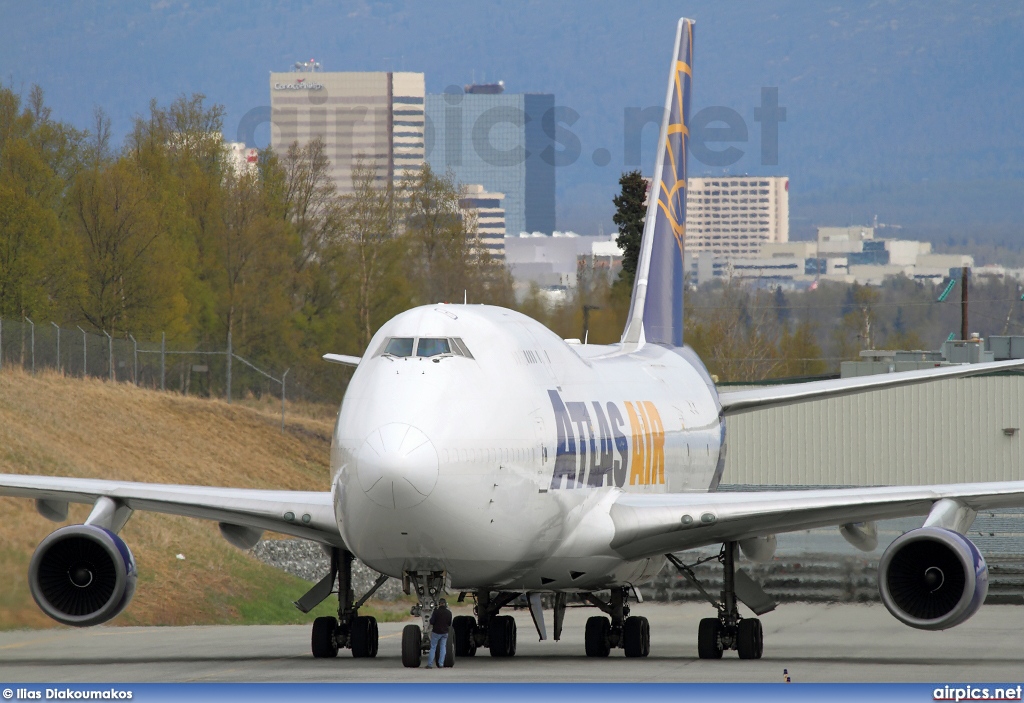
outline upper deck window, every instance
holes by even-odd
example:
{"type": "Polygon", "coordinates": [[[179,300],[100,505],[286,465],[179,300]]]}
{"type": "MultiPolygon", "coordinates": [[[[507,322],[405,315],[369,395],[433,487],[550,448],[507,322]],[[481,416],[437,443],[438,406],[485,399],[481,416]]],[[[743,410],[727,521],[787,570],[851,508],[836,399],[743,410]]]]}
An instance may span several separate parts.
{"type": "Polygon", "coordinates": [[[391,338],[388,341],[382,354],[389,354],[398,357],[408,357],[413,355],[414,338],[391,338]]]}
{"type": "Polygon", "coordinates": [[[450,354],[451,352],[448,339],[444,338],[419,338],[417,348],[417,356],[422,357],[431,357],[443,354],[450,354]]]}

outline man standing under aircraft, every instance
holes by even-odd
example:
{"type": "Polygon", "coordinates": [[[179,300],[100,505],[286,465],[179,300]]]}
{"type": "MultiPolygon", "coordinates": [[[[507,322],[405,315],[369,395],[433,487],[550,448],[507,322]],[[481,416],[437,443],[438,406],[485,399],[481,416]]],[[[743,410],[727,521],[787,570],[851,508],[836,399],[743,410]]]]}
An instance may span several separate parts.
{"type": "Polygon", "coordinates": [[[435,651],[439,650],[437,666],[443,669],[449,632],[452,621],[452,614],[447,606],[446,599],[439,599],[438,607],[432,614],[429,621],[431,626],[430,645],[427,668],[434,668],[435,651]]]}

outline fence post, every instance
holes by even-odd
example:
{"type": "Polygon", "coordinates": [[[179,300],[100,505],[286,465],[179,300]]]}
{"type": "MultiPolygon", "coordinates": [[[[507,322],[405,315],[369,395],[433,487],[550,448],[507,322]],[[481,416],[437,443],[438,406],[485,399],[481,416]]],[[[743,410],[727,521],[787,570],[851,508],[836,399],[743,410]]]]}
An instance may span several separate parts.
{"type": "Polygon", "coordinates": [[[231,405],[232,399],[232,357],[233,353],[232,340],[232,333],[229,328],[227,335],[227,354],[226,377],[226,395],[227,403],[231,405]]]}
{"type": "Polygon", "coordinates": [[[134,349],[133,362],[133,381],[137,387],[139,385],[138,376],[138,353],[137,342],[133,335],[129,333],[128,337],[132,340],[134,349]]]}
{"type": "Polygon", "coordinates": [[[51,321],[51,325],[55,327],[56,331],[56,346],[57,368],[58,373],[61,373],[61,367],[60,344],[60,327],[55,323],[51,321]]]}
{"type": "Polygon", "coordinates": [[[87,339],[85,330],[79,326],[75,326],[82,332],[83,342],[83,379],[87,377],[88,374],[87,369],[87,339]]]}
{"type": "Polygon", "coordinates": [[[109,379],[112,383],[114,380],[113,354],[112,343],[112,337],[104,329],[103,332],[108,338],[108,359],[109,375],[109,379]]]}
{"type": "Polygon", "coordinates": [[[34,323],[30,318],[25,317],[24,319],[29,322],[31,331],[30,343],[31,355],[31,372],[34,376],[35,372],[34,342],[34,323]]]}
{"type": "Polygon", "coordinates": [[[283,373],[281,381],[282,386],[281,393],[281,412],[282,410],[281,429],[283,433],[285,430],[285,409],[286,387],[286,377],[290,370],[290,368],[283,373]]]}
{"type": "Polygon", "coordinates": [[[160,363],[161,373],[161,380],[160,387],[161,391],[165,391],[165,356],[166,350],[165,337],[165,333],[161,332],[161,359],[160,363]]]}

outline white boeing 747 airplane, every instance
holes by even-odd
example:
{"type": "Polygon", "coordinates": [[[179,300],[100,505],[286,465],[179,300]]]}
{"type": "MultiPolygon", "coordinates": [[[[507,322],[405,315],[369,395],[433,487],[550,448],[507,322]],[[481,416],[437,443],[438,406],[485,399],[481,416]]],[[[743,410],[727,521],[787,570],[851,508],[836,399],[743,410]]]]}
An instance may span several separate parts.
{"type": "Polygon", "coordinates": [[[568,594],[601,611],[585,625],[585,654],[601,658],[620,647],[628,657],[646,657],[650,644],[649,622],[628,612],[635,589],[670,563],[698,586],[718,612],[698,624],[698,656],[718,659],[727,649],[754,660],[763,654],[760,620],[740,614],[739,601],[761,615],[775,604],[736,563],[739,551],[754,561],[772,558],[778,533],[835,525],[852,544],[869,552],[878,546],[874,520],[925,515],[924,525],[899,537],[884,553],[878,569],[881,600],[896,619],[922,630],[952,628],[977,612],[987,593],[987,566],[965,534],[978,510],[1024,505],[1024,482],[770,492],[716,492],[724,470],[726,416],[756,409],[1020,367],[1019,361],[967,365],[720,394],[699,358],[683,342],[683,269],[687,128],[692,72],[693,22],[679,21],[653,182],[629,317],[620,344],[572,345],[518,312],[489,306],[431,304],[402,313],[381,327],[362,358],[327,354],[326,359],[355,367],[333,434],[329,490],[321,493],[255,490],[0,474],[0,495],[34,498],[40,513],[57,522],[66,521],[69,501],[94,505],[85,524],[60,527],[40,543],[29,565],[30,590],[42,611],[63,624],[83,626],[107,622],[126,607],[136,587],[136,562],[118,533],[136,509],[216,520],[225,539],[241,548],[251,548],[266,529],[321,543],[331,557],[331,572],[295,604],[304,612],[338,592],[338,617],[317,618],[311,631],[314,657],[331,657],[347,647],[355,658],[377,654],[377,623],[358,609],[386,578],[397,578],[418,598],[423,624],[404,628],[401,657],[405,666],[418,666],[428,643],[429,616],[445,588],[475,599],[475,615],[455,618],[453,645],[456,657],[471,656],[482,646],[497,658],[516,654],[516,622],[500,609],[525,596],[542,640],[548,636],[540,594],[553,594],[553,637],[559,640],[568,594]],[[714,596],[706,592],[678,552],[720,544],[725,588],[714,596]],[[382,574],[368,594],[353,593],[350,567],[355,556],[382,574]]]}

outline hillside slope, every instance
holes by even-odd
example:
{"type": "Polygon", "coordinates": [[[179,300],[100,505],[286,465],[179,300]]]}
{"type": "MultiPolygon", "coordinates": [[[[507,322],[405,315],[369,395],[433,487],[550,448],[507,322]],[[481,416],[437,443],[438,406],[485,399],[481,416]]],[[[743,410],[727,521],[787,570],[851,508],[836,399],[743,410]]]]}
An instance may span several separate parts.
{"type": "MultiPolygon", "coordinates": [[[[7,366],[0,375],[0,473],[25,473],[156,482],[302,490],[327,490],[331,421],[306,417],[290,417],[285,432],[280,429],[280,415],[250,407],[139,389],[129,385],[67,378],[49,372],[34,377],[7,366]]],[[[121,533],[135,555],[139,569],[139,585],[133,601],[112,625],[304,622],[327,606],[305,617],[290,604],[308,588],[308,584],[265,565],[223,541],[214,522],[136,512],[121,533]]],[[[32,500],[0,498],[0,629],[56,625],[38,610],[27,589],[27,566],[35,546],[57,526],[37,514],[32,500]]],[[[70,522],[81,522],[87,517],[89,506],[71,506],[70,522]]]]}

